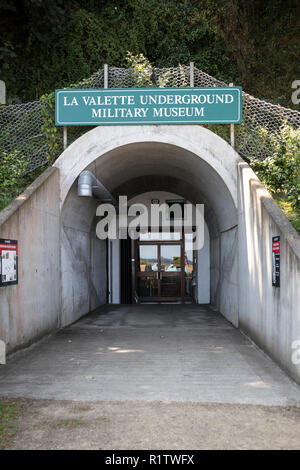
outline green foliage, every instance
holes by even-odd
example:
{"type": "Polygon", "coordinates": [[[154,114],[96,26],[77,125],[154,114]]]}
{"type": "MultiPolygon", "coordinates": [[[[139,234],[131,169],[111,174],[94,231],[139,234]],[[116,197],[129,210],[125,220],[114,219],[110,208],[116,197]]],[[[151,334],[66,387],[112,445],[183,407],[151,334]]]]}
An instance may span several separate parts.
{"type": "Polygon", "coordinates": [[[5,81],[6,80],[10,78],[10,74],[9,72],[11,60],[16,58],[16,55],[14,51],[14,48],[10,41],[4,41],[0,47],[0,75],[1,79],[5,81]]]}
{"type": "Polygon", "coordinates": [[[116,66],[127,66],[126,54],[129,50],[135,57],[142,53],[154,66],[165,67],[175,66],[193,61],[197,67],[220,79],[242,85],[249,92],[257,96],[291,106],[291,82],[297,78],[299,24],[293,13],[293,1],[281,0],[246,0],[137,0],[89,1],[54,0],[48,3],[37,0],[6,0],[0,7],[0,32],[3,36],[4,49],[0,53],[4,54],[2,75],[7,82],[8,98],[9,102],[33,100],[44,94],[78,81],[86,76],[90,76],[105,63],[116,66]]]}
{"type": "Polygon", "coordinates": [[[180,77],[178,83],[178,77],[174,78],[169,70],[160,75],[157,82],[152,79],[153,67],[149,60],[142,54],[134,55],[130,52],[127,52],[127,64],[131,70],[132,74],[133,83],[139,87],[152,87],[156,86],[161,87],[172,87],[177,86],[184,87],[190,85],[187,81],[185,72],[183,66],[179,64],[180,77]]]}
{"type": "MultiPolygon", "coordinates": [[[[248,92],[268,100],[291,106],[291,82],[297,78],[299,23],[295,19],[295,1],[291,0],[170,0],[113,0],[109,2],[102,0],[53,0],[49,3],[38,0],[4,0],[0,5],[0,78],[6,81],[9,103],[38,99],[42,95],[44,125],[41,130],[48,147],[47,158],[50,165],[60,152],[62,145],[62,132],[54,124],[54,89],[73,86],[84,77],[89,77],[105,63],[116,66],[130,66],[135,80],[141,86],[175,86],[167,71],[155,85],[151,78],[151,65],[162,67],[176,66],[194,61],[197,67],[222,80],[242,85],[248,92]]],[[[258,151],[250,163],[261,179],[275,195],[282,194],[293,207],[299,207],[299,134],[286,126],[278,135],[261,128],[251,135],[243,124],[234,128],[239,137],[240,152],[253,140],[258,151]],[[258,158],[267,145],[273,156],[263,161],[258,158]]],[[[1,206],[19,193],[30,177],[19,178],[18,168],[12,168],[13,183],[10,189],[4,177],[10,164],[14,166],[20,160],[20,166],[37,150],[33,139],[19,143],[15,131],[13,119],[2,127],[0,137],[1,149],[15,141],[14,152],[0,155],[1,206]]],[[[205,126],[229,141],[229,126],[205,126]]],[[[32,116],[28,114],[23,116],[21,125],[25,128],[32,116]]],[[[69,130],[70,139],[77,135],[78,129],[74,128],[69,130]]],[[[187,85],[183,72],[181,86],[187,85]]]]}
{"type": "Polygon", "coordinates": [[[262,160],[253,157],[250,161],[251,166],[258,176],[271,192],[276,193],[283,193],[294,208],[300,210],[300,129],[295,130],[290,126],[284,125],[278,133],[269,133],[266,129],[262,128],[259,130],[262,144],[266,146],[271,151],[272,156],[262,160]]]}
{"type": "Polygon", "coordinates": [[[230,126],[228,125],[208,124],[206,125],[204,125],[202,126],[208,129],[212,132],[216,134],[220,137],[228,142],[230,138],[230,126]]]}
{"type": "Polygon", "coordinates": [[[19,416],[23,405],[20,401],[9,399],[1,399],[0,402],[0,449],[4,449],[8,447],[10,439],[14,436],[16,431],[16,427],[14,424],[15,419],[19,416]]]}
{"type": "Polygon", "coordinates": [[[293,207],[292,203],[286,200],[286,196],[281,194],[275,194],[275,199],[277,203],[283,212],[297,231],[300,233],[300,210],[293,207]]]}
{"type": "Polygon", "coordinates": [[[24,173],[27,167],[28,163],[27,159],[21,154],[16,150],[10,153],[5,151],[0,153],[0,210],[1,210],[24,189],[24,173]]]}
{"type": "Polygon", "coordinates": [[[127,61],[129,66],[133,71],[134,81],[138,87],[152,87],[153,83],[151,79],[152,70],[152,66],[149,60],[145,58],[143,54],[134,55],[130,52],[127,52],[127,61]]]}
{"type": "Polygon", "coordinates": [[[61,146],[61,141],[62,137],[55,125],[55,94],[53,93],[41,96],[41,100],[43,104],[42,112],[44,123],[41,129],[46,138],[48,149],[46,154],[49,164],[52,164],[57,156],[59,150],[61,146]]]}

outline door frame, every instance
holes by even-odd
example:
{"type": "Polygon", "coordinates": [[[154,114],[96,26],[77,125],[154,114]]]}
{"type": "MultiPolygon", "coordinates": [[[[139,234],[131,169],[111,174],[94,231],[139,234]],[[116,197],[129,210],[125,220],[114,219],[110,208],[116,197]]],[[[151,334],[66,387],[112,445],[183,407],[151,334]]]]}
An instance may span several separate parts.
{"type": "MultiPolygon", "coordinates": [[[[178,301],[183,301],[185,297],[184,294],[185,270],[184,261],[184,237],[182,236],[180,240],[151,241],[144,241],[136,240],[134,249],[136,262],[135,265],[135,291],[138,295],[138,288],[137,283],[138,277],[153,277],[154,279],[157,274],[156,280],[158,281],[158,295],[155,297],[138,297],[140,301],[155,301],[159,302],[178,301]],[[163,245],[175,245],[180,246],[181,260],[181,271],[176,273],[180,279],[180,295],[175,297],[169,297],[161,296],[161,287],[160,282],[162,273],[160,269],[161,267],[161,252],[160,247],[163,245]],[[157,272],[153,271],[153,272],[142,273],[138,271],[139,257],[138,251],[140,245],[157,245],[158,249],[157,255],[158,259],[158,268],[157,272]]],[[[168,273],[164,272],[164,274],[174,274],[175,273],[168,273]]]]}

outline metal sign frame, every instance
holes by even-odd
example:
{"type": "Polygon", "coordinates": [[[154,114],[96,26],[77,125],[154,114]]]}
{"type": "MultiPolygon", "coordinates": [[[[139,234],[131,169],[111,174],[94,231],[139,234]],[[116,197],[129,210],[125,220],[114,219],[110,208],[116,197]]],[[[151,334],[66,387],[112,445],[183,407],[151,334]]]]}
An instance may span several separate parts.
{"type": "Polygon", "coordinates": [[[275,287],[280,287],[280,236],[274,236],[276,237],[272,237],[272,286],[275,287]]]}
{"type": "Polygon", "coordinates": [[[115,88],[87,89],[60,89],[55,91],[55,121],[57,126],[125,125],[174,124],[240,124],[242,120],[242,88],[237,86],[225,87],[189,87],[167,88],[133,88],[119,89],[115,88]]]}

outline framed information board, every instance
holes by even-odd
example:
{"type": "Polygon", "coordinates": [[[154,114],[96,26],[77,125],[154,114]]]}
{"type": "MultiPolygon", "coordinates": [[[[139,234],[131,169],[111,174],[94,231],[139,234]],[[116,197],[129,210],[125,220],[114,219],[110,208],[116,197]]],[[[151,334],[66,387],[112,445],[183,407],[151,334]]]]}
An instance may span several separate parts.
{"type": "Polygon", "coordinates": [[[280,236],[275,236],[277,237],[272,237],[272,286],[276,287],[280,287],[280,236]]]}
{"type": "Polygon", "coordinates": [[[17,240],[4,239],[0,239],[0,287],[3,286],[13,285],[18,283],[18,244],[17,240]]]}

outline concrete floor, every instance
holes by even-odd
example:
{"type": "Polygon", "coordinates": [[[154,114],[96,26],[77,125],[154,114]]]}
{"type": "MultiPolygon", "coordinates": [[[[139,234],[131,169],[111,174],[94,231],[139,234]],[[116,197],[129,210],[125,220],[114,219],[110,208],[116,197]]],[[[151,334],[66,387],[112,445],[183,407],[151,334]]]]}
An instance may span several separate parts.
{"type": "Polygon", "coordinates": [[[0,396],[87,401],[147,401],[206,402],[275,405],[300,405],[300,388],[285,375],[280,368],[219,314],[212,311],[205,305],[138,305],[106,306],[85,317],[71,326],[27,349],[12,356],[7,365],[0,368],[0,396]]]}

